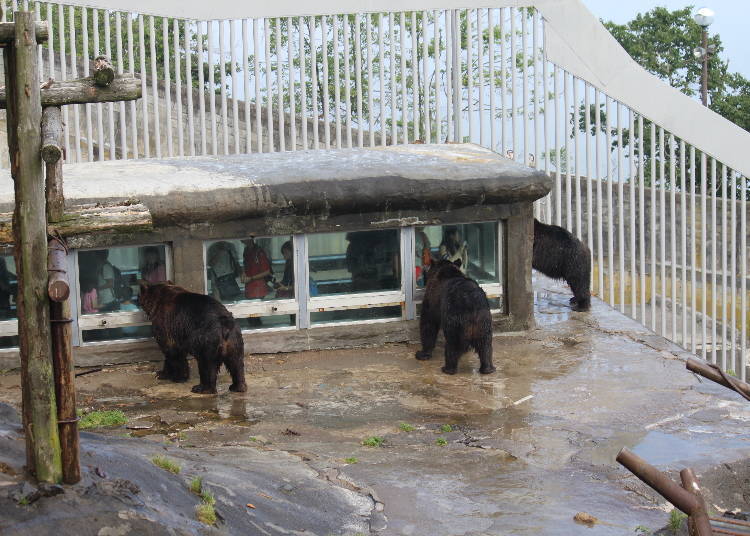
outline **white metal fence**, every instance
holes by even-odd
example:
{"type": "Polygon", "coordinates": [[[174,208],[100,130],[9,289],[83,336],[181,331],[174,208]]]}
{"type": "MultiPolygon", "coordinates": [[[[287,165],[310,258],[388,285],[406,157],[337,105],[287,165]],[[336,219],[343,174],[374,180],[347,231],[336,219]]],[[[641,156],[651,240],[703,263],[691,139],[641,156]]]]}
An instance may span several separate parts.
{"type": "MultiPolygon", "coordinates": [[[[747,359],[747,201],[748,177],[704,151],[696,140],[699,136],[716,153],[712,132],[669,132],[663,123],[675,124],[674,115],[651,110],[651,118],[606,94],[595,72],[587,81],[547,59],[544,40],[550,36],[539,10],[529,7],[492,7],[201,21],[35,2],[30,5],[51,27],[49,43],[40,49],[44,77],[63,79],[89,74],[89,60],[102,53],[111,56],[119,71],[141,76],[144,96],[139,102],[68,106],[65,111],[67,161],[81,161],[369,146],[400,143],[472,141],[554,175],[554,191],[535,208],[540,219],[567,227],[589,245],[594,259],[593,290],[604,300],[673,341],[745,379],[747,359]]],[[[732,162],[748,161],[734,146],[720,147],[732,162]]],[[[5,18],[13,9],[3,0],[5,18]]]]}

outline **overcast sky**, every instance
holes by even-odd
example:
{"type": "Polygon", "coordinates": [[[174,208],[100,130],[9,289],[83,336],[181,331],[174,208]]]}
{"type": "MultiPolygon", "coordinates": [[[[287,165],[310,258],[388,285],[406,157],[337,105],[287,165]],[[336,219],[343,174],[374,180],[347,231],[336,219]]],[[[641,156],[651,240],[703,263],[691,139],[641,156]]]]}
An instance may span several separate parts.
{"type": "Polygon", "coordinates": [[[725,49],[722,55],[724,59],[728,59],[730,71],[737,71],[750,79],[750,36],[747,31],[750,23],[750,0],[707,0],[692,2],[685,0],[582,0],[585,5],[599,18],[606,21],[611,20],[620,24],[624,23],[634,18],[636,14],[648,11],[657,6],[662,6],[672,10],[680,9],[693,4],[696,9],[704,6],[709,7],[716,12],[715,22],[709,27],[709,32],[720,34],[725,49]]]}

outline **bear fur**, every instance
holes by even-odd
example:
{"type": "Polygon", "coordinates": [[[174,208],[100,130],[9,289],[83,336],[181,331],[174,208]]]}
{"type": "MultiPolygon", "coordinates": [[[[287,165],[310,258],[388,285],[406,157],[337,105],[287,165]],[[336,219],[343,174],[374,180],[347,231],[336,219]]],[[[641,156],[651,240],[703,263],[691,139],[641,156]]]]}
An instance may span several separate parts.
{"type": "Polygon", "coordinates": [[[190,372],[186,355],[191,354],[196,358],[201,382],[191,389],[196,393],[215,394],[217,375],[222,362],[226,367],[233,381],[228,390],[235,392],[246,392],[244,373],[244,345],[240,330],[231,313],[218,301],[212,297],[191,292],[170,282],[151,284],[141,280],[139,304],[151,320],[154,337],[165,356],[164,367],[158,375],[158,379],[168,379],[178,383],[188,381],[190,372]]]}
{"type": "Polygon", "coordinates": [[[477,351],[480,361],[479,373],[488,374],[496,370],[492,362],[492,322],[489,304],[485,293],[475,281],[460,271],[461,259],[452,262],[447,260],[441,260],[432,264],[427,273],[427,280],[420,318],[420,333],[422,348],[415,356],[418,360],[431,359],[438,331],[442,327],[445,338],[445,364],[441,370],[447,374],[456,374],[459,358],[471,347],[477,351]]]}
{"type": "Polygon", "coordinates": [[[586,311],[590,309],[591,300],[590,296],[591,254],[588,247],[564,228],[558,226],[544,224],[535,219],[532,264],[534,269],[553,279],[564,279],[570,287],[574,295],[569,301],[575,311],[586,311]]]}

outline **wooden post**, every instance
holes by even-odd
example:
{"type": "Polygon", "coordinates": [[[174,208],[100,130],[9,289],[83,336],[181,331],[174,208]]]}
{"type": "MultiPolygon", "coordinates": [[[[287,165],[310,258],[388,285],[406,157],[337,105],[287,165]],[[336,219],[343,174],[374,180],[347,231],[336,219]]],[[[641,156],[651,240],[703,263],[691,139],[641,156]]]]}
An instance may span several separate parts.
{"type": "Polygon", "coordinates": [[[52,223],[62,220],[64,208],[62,173],[62,157],[63,129],[61,109],[57,107],[46,107],[42,114],[42,145],[41,156],[45,163],[46,173],[46,209],[48,222],[52,223]]]}
{"type": "Polygon", "coordinates": [[[76,413],[76,402],[74,378],[74,365],[71,338],[71,311],[69,299],[69,288],[67,274],[67,251],[62,239],[52,238],[48,245],[48,255],[50,311],[52,336],[52,352],[55,377],[56,397],[58,404],[57,410],[61,448],[63,482],[69,484],[77,483],[80,479],[78,419],[76,413]]]}
{"type": "Polygon", "coordinates": [[[32,453],[34,464],[27,469],[34,471],[38,481],[58,483],[62,478],[61,459],[52,363],[49,315],[47,292],[47,242],[43,167],[41,157],[41,106],[34,13],[18,11],[14,13],[15,38],[10,55],[14,57],[13,66],[6,65],[7,89],[16,88],[13,105],[12,122],[8,122],[8,130],[15,129],[18,134],[10,153],[13,160],[12,170],[15,186],[15,209],[14,213],[15,251],[18,280],[18,327],[24,397],[24,424],[28,451],[32,453]]]}
{"type": "Polygon", "coordinates": [[[106,87],[110,85],[114,79],[115,73],[113,68],[106,56],[98,56],[94,61],[94,72],[93,77],[95,85],[102,87],[106,87]]]}
{"type": "MultiPolygon", "coordinates": [[[[43,107],[63,105],[136,100],[141,97],[141,83],[140,79],[122,76],[116,76],[110,85],[106,87],[102,87],[95,85],[93,77],[89,77],[75,80],[51,83],[50,87],[41,89],[41,103],[43,107]]],[[[6,88],[0,88],[0,108],[6,108],[6,88]]]]}

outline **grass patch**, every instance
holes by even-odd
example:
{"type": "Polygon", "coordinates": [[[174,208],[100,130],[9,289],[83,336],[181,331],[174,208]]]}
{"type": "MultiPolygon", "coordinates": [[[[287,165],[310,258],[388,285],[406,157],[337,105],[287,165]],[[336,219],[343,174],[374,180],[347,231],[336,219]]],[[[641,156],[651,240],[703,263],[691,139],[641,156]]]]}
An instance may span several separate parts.
{"type": "Polygon", "coordinates": [[[214,495],[208,490],[203,490],[200,494],[202,500],[204,504],[209,504],[213,506],[216,502],[214,495]]]}
{"type": "Polygon", "coordinates": [[[349,457],[344,459],[345,463],[350,464],[354,464],[358,463],[358,459],[355,457],[349,457]]]}
{"type": "Polygon", "coordinates": [[[411,432],[415,430],[414,426],[407,423],[402,423],[399,424],[399,426],[400,430],[406,432],[411,432]]]}
{"type": "Polygon", "coordinates": [[[362,440],[362,445],[369,447],[381,447],[385,442],[384,438],[377,436],[372,436],[366,438],[362,440]]]}
{"type": "Polygon", "coordinates": [[[634,531],[637,535],[644,536],[650,536],[652,535],[652,531],[648,528],[642,525],[637,525],[634,531]]]}
{"type": "Polygon", "coordinates": [[[448,433],[453,431],[452,426],[449,424],[445,424],[440,427],[440,431],[444,433],[448,433]]]}
{"type": "Polygon", "coordinates": [[[202,491],[202,477],[194,477],[190,482],[189,487],[190,491],[198,495],[201,495],[202,491]]]}
{"type": "Polygon", "coordinates": [[[215,510],[213,504],[203,503],[195,507],[196,516],[197,520],[207,525],[215,525],[217,518],[215,510]]]}
{"type": "Polygon", "coordinates": [[[736,372],[732,369],[729,369],[725,372],[729,375],[734,377],[738,377],[737,376],[736,372]]]}
{"type": "Polygon", "coordinates": [[[179,474],[181,469],[179,465],[165,457],[161,456],[156,456],[151,459],[153,464],[167,471],[171,472],[175,474],[179,474]]]}
{"type": "Polygon", "coordinates": [[[677,509],[672,509],[669,515],[668,526],[670,530],[673,534],[677,534],[684,522],[687,517],[688,516],[677,509]]]}
{"type": "Polygon", "coordinates": [[[81,429],[97,428],[102,427],[119,426],[125,424],[128,420],[126,415],[120,410],[105,410],[101,411],[92,411],[88,413],[84,413],[80,418],[78,427],[81,429]]]}
{"type": "Polygon", "coordinates": [[[249,436],[249,441],[254,442],[255,442],[259,441],[257,437],[251,436],[250,438],[249,436]]]}
{"type": "Polygon", "coordinates": [[[441,437],[436,439],[436,445],[441,446],[446,446],[448,443],[446,439],[441,437]]]}

